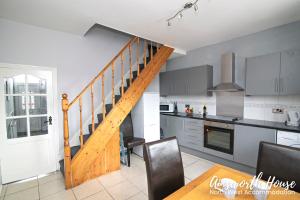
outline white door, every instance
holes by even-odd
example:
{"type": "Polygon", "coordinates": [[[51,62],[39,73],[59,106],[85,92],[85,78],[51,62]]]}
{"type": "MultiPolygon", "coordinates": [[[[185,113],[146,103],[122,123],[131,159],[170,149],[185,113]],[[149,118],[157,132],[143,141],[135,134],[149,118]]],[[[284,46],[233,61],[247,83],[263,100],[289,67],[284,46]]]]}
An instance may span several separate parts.
{"type": "Polygon", "coordinates": [[[7,183],[32,177],[42,174],[48,173],[56,170],[53,119],[53,107],[54,103],[53,94],[53,76],[52,71],[23,69],[0,69],[0,122],[0,153],[1,165],[2,183],[7,183]]]}

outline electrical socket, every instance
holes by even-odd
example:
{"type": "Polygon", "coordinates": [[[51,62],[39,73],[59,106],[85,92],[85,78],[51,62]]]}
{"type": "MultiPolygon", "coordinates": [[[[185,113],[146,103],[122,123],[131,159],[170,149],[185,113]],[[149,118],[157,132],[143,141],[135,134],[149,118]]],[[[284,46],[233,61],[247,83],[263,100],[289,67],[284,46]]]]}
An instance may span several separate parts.
{"type": "Polygon", "coordinates": [[[272,113],[279,114],[283,114],[284,113],[284,109],[282,108],[273,108],[272,111],[272,113]]]}

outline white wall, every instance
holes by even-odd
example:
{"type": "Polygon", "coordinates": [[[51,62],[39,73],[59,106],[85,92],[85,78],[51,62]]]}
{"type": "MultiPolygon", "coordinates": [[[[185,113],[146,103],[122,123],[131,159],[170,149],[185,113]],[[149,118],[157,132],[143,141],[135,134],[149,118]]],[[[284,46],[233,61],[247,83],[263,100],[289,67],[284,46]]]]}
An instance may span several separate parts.
{"type": "MultiPolygon", "coordinates": [[[[61,93],[67,92],[71,101],[82,89],[116,54],[127,42],[130,37],[125,34],[101,27],[97,27],[93,29],[84,37],[37,27],[5,20],[0,18],[0,62],[5,63],[22,64],[27,65],[44,66],[57,68],[58,74],[58,92],[59,96],[55,97],[59,100],[59,119],[54,119],[59,123],[60,147],[60,153],[63,149],[62,114],[60,108],[61,93]]],[[[107,80],[107,88],[112,81],[107,80]]],[[[70,131],[70,139],[74,131],[70,131]]],[[[70,119],[70,126],[72,126],[72,119],[70,119]]],[[[77,127],[78,123],[73,126],[77,127]]],[[[88,104],[84,102],[84,106],[88,104]]],[[[77,108],[78,106],[73,106],[77,108]]]]}
{"type": "MultiPolygon", "coordinates": [[[[167,62],[167,71],[172,70],[204,65],[208,64],[213,66],[214,85],[220,83],[220,70],[221,54],[228,52],[234,52],[238,56],[243,58],[250,57],[282,51],[290,49],[300,49],[300,21],[277,27],[235,39],[220,43],[197,49],[187,52],[187,55],[172,59],[167,62]]],[[[272,113],[272,107],[281,107],[287,110],[300,110],[300,95],[297,96],[288,96],[280,97],[274,96],[266,97],[245,97],[244,102],[244,117],[247,118],[276,121],[285,121],[285,115],[272,113]]],[[[215,113],[215,97],[201,97],[173,97],[161,98],[161,102],[180,101],[179,109],[184,106],[185,103],[188,103],[195,107],[197,111],[202,108],[204,104],[208,105],[208,113],[214,115],[215,113]]],[[[238,72],[244,72],[243,65],[236,66],[238,72]]],[[[239,73],[237,79],[242,80],[244,79],[244,73],[239,73]]]]}

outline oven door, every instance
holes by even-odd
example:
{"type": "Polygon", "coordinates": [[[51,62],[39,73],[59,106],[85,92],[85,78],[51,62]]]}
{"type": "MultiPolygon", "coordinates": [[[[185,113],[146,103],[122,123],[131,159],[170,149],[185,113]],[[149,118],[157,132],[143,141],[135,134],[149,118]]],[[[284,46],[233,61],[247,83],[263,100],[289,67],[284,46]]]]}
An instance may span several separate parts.
{"type": "Polygon", "coordinates": [[[205,125],[204,128],[204,147],[218,151],[229,154],[233,155],[233,151],[234,133],[234,129],[229,129],[205,125]]]}

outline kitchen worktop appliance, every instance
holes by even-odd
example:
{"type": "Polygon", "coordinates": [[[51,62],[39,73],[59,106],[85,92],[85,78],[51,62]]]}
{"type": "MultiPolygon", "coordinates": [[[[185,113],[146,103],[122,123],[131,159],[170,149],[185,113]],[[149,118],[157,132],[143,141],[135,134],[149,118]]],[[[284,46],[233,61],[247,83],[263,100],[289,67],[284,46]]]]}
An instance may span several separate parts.
{"type": "Polygon", "coordinates": [[[290,126],[299,126],[300,122],[300,112],[294,111],[289,111],[287,114],[287,125],[290,126]]]}
{"type": "Polygon", "coordinates": [[[174,104],[172,103],[161,103],[160,106],[160,113],[173,113],[175,111],[174,108],[174,104]]]}

